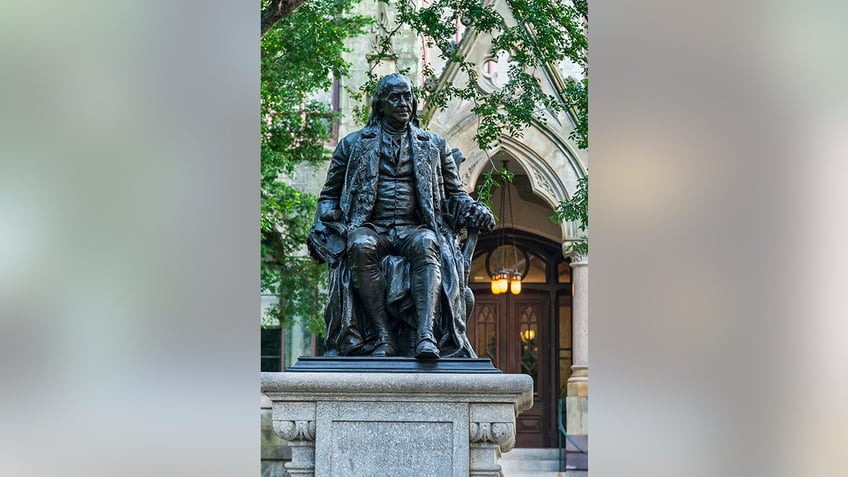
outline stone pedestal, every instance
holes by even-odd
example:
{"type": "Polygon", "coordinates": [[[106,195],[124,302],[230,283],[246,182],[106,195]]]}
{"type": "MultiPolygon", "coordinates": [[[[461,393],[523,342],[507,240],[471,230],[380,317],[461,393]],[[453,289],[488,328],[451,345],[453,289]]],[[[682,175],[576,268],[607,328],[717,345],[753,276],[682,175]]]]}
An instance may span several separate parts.
{"type": "Polygon", "coordinates": [[[515,441],[515,416],[532,406],[532,379],[527,375],[379,372],[288,372],[284,373],[262,373],[262,391],[272,401],[272,419],[275,432],[290,443],[293,461],[286,466],[290,474],[299,476],[356,477],[391,476],[395,477],[456,476],[491,477],[501,476],[498,460],[502,452],[511,450],[515,441]]]}
{"type": "Polygon", "coordinates": [[[566,406],[566,427],[569,433],[573,435],[588,435],[588,369],[584,366],[572,366],[572,373],[567,383],[567,394],[565,402],[566,406]]]}

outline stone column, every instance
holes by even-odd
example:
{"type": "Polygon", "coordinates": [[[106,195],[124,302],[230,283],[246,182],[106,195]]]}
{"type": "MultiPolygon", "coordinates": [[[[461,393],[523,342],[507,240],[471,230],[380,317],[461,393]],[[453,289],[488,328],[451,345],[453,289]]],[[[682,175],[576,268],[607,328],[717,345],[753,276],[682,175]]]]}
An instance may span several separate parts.
{"type": "Polygon", "coordinates": [[[589,323],[588,304],[588,256],[576,253],[570,253],[571,258],[573,295],[572,306],[572,372],[567,384],[566,411],[566,427],[569,434],[576,435],[588,435],[588,390],[589,386],[588,345],[588,327],[589,323]]]}

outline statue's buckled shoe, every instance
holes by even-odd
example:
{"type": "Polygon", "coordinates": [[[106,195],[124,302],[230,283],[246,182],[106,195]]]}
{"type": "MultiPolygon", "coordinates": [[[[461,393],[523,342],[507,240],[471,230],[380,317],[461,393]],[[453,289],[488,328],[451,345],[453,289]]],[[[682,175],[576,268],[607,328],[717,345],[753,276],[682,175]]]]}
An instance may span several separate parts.
{"type": "Polygon", "coordinates": [[[376,357],[381,357],[392,356],[396,355],[396,351],[395,347],[390,341],[385,341],[376,346],[376,347],[370,355],[376,357]]]}
{"type": "Polygon", "coordinates": [[[439,349],[432,336],[422,338],[419,340],[415,350],[415,358],[423,360],[435,359],[439,359],[440,355],[439,349]]]}

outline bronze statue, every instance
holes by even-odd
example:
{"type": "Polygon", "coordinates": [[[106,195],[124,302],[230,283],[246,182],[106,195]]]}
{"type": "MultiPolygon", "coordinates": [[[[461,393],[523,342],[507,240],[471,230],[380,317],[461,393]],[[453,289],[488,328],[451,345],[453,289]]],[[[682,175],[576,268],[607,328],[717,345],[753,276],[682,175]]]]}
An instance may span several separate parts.
{"type": "Polygon", "coordinates": [[[325,311],[327,326],[326,355],[414,356],[419,359],[436,359],[440,357],[476,357],[465,333],[466,321],[474,302],[467,284],[471,242],[464,252],[460,250],[459,233],[464,227],[476,237],[476,231],[489,232],[494,225],[494,217],[486,206],[473,200],[462,188],[458,172],[461,155],[455,148],[452,152],[444,138],[420,129],[416,116],[417,103],[409,80],[400,74],[390,74],[379,81],[371,104],[372,114],[366,127],[345,137],[335,149],[325,184],[319,198],[315,222],[308,241],[311,256],[330,266],[329,302],[325,311]]]}

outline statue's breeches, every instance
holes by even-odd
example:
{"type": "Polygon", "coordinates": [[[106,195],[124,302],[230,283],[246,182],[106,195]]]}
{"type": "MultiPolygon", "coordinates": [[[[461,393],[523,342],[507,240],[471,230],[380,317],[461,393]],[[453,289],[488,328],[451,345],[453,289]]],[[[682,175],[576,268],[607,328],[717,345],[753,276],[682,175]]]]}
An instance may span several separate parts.
{"type": "Polygon", "coordinates": [[[351,284],[368,315],[383,314],[385,309],[386,281],[380,268],[380,260],[387,255],[395,255],[403,257],[410,265],[411,283],[407,284],[413,297],[437,293],[441,284],[439,240],[433,231],[423,226],[393,227],[379,230],[366,226],[352,230],[348,237],[348,257],[351,273],[351,284]],[[422,277],[427,277],[428,284],[420,283],[422,277]]]}

